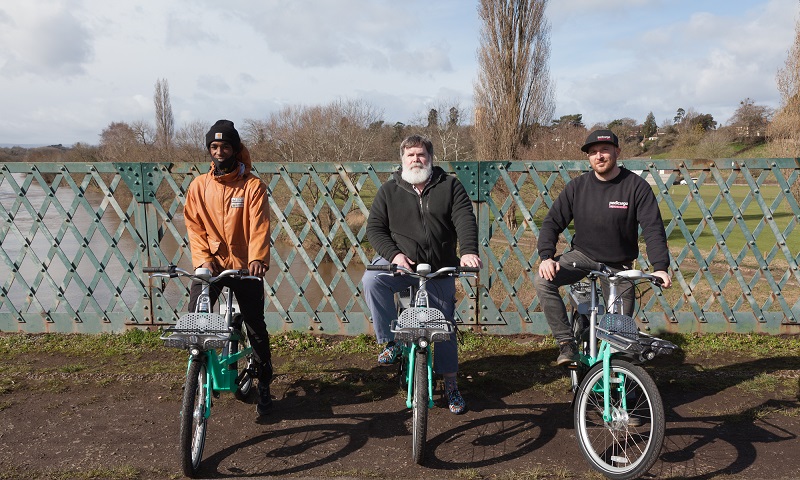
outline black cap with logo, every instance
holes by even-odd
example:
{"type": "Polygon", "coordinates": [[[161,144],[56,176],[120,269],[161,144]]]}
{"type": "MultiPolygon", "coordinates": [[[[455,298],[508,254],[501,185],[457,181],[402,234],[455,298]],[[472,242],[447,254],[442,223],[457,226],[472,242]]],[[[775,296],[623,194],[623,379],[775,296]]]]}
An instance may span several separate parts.
{"type": "Polygon", "coordinates": [[[616,147],[619,147],[619,143],[617,135],[610,130],[597,130],[590,133],[581,149],[583,152],[588,153],[589,146],[599,143],[608,143],[612,144],[616,147]]]}

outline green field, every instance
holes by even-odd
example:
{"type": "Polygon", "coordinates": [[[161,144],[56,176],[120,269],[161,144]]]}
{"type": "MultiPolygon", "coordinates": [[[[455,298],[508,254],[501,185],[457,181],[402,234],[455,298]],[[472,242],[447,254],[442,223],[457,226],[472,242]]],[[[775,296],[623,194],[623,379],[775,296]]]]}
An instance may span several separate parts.
{"type": "MultiPolygon", "coordinates": [[[[739,211],[732,210],[727,201],[722,200],[717,208],[711,212],[711,220],[705,218],[697,201],[690,201],[680,215],[700,251],[709,252],[717,241],[712,225],[716,228],[730,250],[736,255],[744,248],[752,235],[755,239],[756,246],[764,255],[778,244],[773,227],[786,237],[786,245],[792,253],[800,251],[800,235],[790,233],[786,228],[791,224],[793,229],[797,219],[785,197],[774,207],[775,200],[782,191],[776,185],[762,186],[759,191],[765,206],[770,209],[774,226],[764,220],[766,216],[748,185],[735,185],[730,188],[731,200],[739,211]],[[742,218],[735,218],[738,214],[742,218]]],[[[705,207],[711,209],[720,194],[717,184],[700,186],[699,191],[705,207]]],[[[689,185],[677,185],[670,188],[670,195],[678,208],[682,207],[682,200],[689,196],[689,185]]],[[[669,239],[671,245],[679,245],[690,240],[685,238],[681,230],[677,226],[670,232],[669,239]]],[[[661,202],[660,207],[666,228],[674,219],[675,215],[666,202],[661,202]]]]}

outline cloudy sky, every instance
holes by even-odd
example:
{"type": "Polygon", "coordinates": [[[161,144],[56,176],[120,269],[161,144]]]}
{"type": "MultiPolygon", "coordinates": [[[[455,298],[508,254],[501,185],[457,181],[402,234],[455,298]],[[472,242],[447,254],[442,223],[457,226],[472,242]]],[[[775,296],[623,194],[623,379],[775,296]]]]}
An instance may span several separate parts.
{"type": "MultiPolygon", "coordinates": [[[[475,0],[144,0],[129,2],[100,0],[24,0],[0,5],[0,145],[99,143],[100,132],[114,121],[154,120],[153,89],[158,78],[168,80],[176,126],[195,121],[264,119],[285,105],[323,105],[339,99],[364,99],[382,112],[384,121],[409,123],[437,104],[458,102],[462,109],[471,108],[480,27],[475,0]]],[[[674,117],[677,108],[712,114],[718,122],[726,123],[741,100],[750,97],[758,104],[776,107],[780,103],[774,76],[785,61],[793,40],[800,4],[794,0],[550,0],[547,14],[552,27],[550,69],[556,92],[556,116],[581,113],[587,126],[628,116],[642,122],[651,110],[659,124],[674,117]]]]}

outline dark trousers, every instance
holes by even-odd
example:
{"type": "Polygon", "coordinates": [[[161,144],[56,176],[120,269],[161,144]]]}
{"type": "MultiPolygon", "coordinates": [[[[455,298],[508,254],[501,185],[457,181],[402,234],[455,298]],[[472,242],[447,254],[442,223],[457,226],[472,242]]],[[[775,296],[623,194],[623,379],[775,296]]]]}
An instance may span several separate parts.
{"type": "MultiPolygon", "coordinates": [[[[212,307],[216,302],[221,292],[222,287],[228,286],[238,302],[251,346],[253,347],[254,355],[259,368],[259,381],[266,385],[271,381],[272,376],[271,353],[269,341],[269,335],[266,327],[264,313],[265,303],[263,282],[254,280],[246,280],[226,278],[214,283],[209,290],[210,300],[212,307]]],[[[198,298],[202,291],[203,282],[193,282],[190,291],[189,311],[194,312],[198,298]]]]}
{"type": "MultiPolygon", "coordinates": [[[[547,280],[537,274],[534,279],[534,286],[536,290],[540,305],[552,332],[558,343],[573,340],[572,331],[564,301],[559,291],[560,287],[574,283],[580,280],[590,273],[596,262],[577,250],[572,250],[554,258],[559,264],[560,268],[552,281],[547,280]]],[[[623,288],[620,296],[623,302],[623,310],[626,315],[632,315],[634,302],[634,290],[630,288],[623,288]]],[[[605,277],[601,277],[600,282],[604,297],[608,299],[608,282],[605,277]]],[[[629,265],[605,265],[613,272],[629,269],[629,265]]]]}

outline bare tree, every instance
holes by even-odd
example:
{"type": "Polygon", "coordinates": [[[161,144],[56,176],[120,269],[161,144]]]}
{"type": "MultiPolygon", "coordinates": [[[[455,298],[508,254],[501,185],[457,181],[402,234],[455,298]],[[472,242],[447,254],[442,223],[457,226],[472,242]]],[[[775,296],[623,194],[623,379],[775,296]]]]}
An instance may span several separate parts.
{"type": "MultiPolygon", "coordinates": [[[[777,85],[781,96],[781,105],[767,129],[767,135],[770,140],[768,150],[770,154],[776,157],[800,157],[800,19],[797,19],[795,27],[795,35],[794,42],[788,52],[784,67],[779,69],[776,76],[777,85]]],[[[791,187],[791,192],[796,200],[800,201],[800,183],[796,182],[791,187]]]]}
{"type": "Polygon", "coordinates": [[[427,125],[420,130],[434,142],[434,151],[437,161],[457,161],[464,160],[472,154],[472,147],[468,128],[463,122],[469,116],[456,99],[450,100],[437,100],[432,106],[424,119],[420,116],[416,121],[421,125],[427,125]]]}
{"type": "Polygon", "coordinates": [[[175,131],[174,120],[170,98],[168,81],[165,79],[158,79],[155,85],[154,102],[155,108],[156,130],[156,144],[162,151],[168,151],[171,147],[175,131]]]}
{"type": "Polygon", "coordinates": [[[205,142],[205,133],[209,130],[209,125],[205,122],[197,121],[186,124],[176,132],[174,144],[175,148],[174,155],[177,161],[195,162],[210,161],[205,142]]]}
{"type": "Polygon", "coordinates": [[[123,122],[112,122],[101,134],[99,151],[100,157],[103,161],[112,162],[139,162],[151,160],[151,147],[140,140],[140,134],[135,127],[123,122]]]}
{"type": "Polygon", "coordinates": [[[151,146],[155,144],[156,133],[150,124],[143,120],[137,120],[130,124],[130,127],[134,132],[137,142],[143,145],[151,146]]]}
{"type": "Polygon", "coordinates": [[[800,18],[795,25],[795,36],[793,46],[788,50],[788,54],[783,68],[779,69],[776,76],[777,85],[781,96],[781,103],[779,108],[767,130],[770,141],[769,152],[778,157],[800,157],[800,18]]]}
{"type": "Polygon", "coordinates": [[[755,104],[755,101],[749,98],[745,98],[737,109],[728,123],[734,131],[734,135],[745,142],[751,144],[762,143],[765,138],[766,129],[769,124],[774,113],[772,109],[766,106],[755,104]]]}
{"type": "Polygon", "coordinates": [[[480,44],[478,52],[479,68],[479,77],[475,87],[475,135],[478,157],[485,159],[516,159],[519,147],[528,145],[536,127],[550,124],[555,109],[553,87],[550,80],[548,63],[550,52],[550,25],[545,16],[547,0],[481,0],[478,9],[482,24],[480,44]]]}
{"type": "MultiPolygon", "coordinates": [[[[252,153],[262,161],[314,163],[329,162],[371,162],[388,160],[378,155],[384,129],[374,127],[381,124],[381,113],[369,104],[359,100],[341,100],[322,106],[291,106],[271,115],[266,121],[246,120],[243,131],[252,153]]],[[[304,185],[303,193],[309,205],[321,204],[315,220],[326,234],[330,234],[337,224],[337,213],[321,200],[326,193],[313,180],[304,185]]],[[[353,176],[345,183],[344,172],[321,175],[332,198],[337,201],[348,197],[347,184],[353,181],[353,176]]],[[[298,210],[292,217],[292,225],[304,225],[309,220],[298,210]]],[[[331,239],[335,248],[347,248],[343,235],[337,232],[337,238],[331,239]]],[[[315,241],[309,247],[320,246],[320,239],[307,237],[307,241],[315,241]]],[[[278,196],[282,192],[272,192],[278,196]]]]}
{"type": "Polygon", "coordinates": [[[100,154],[104,161],[112,162],[129,161],[131,151],[135,148],[137,143],[135,134],[132,128],[127,124],[123,122],[112,122],[107,128],[103,130],[100,136],[100,154]]]}

